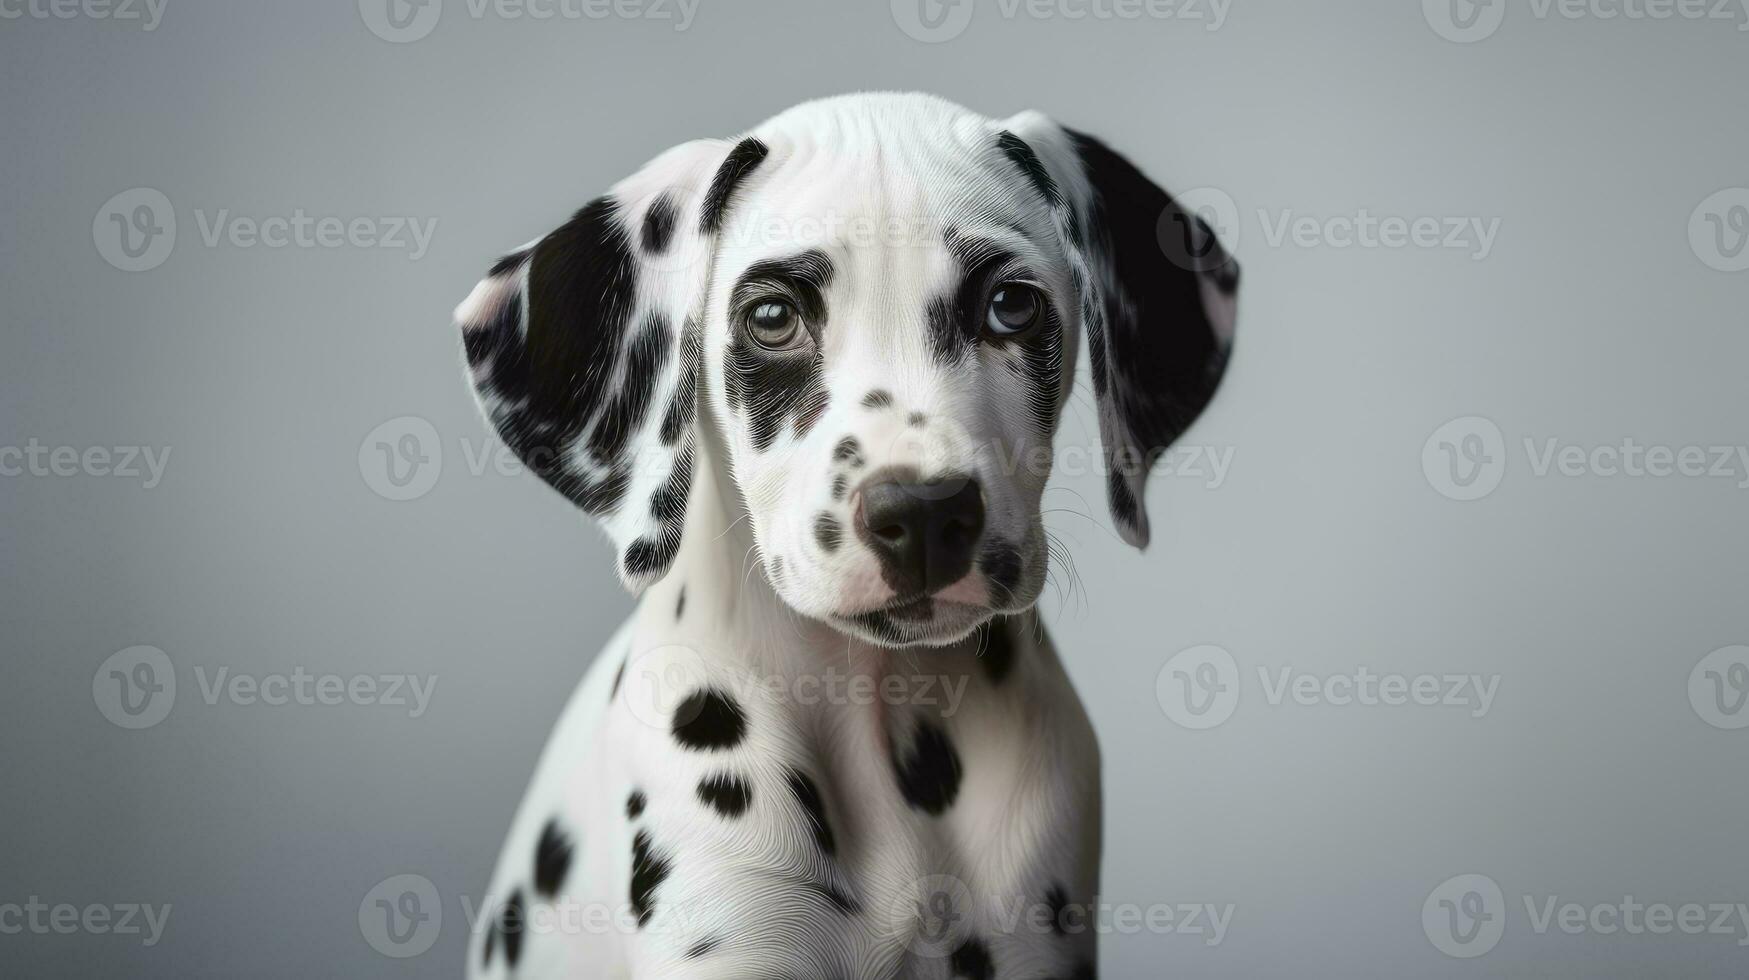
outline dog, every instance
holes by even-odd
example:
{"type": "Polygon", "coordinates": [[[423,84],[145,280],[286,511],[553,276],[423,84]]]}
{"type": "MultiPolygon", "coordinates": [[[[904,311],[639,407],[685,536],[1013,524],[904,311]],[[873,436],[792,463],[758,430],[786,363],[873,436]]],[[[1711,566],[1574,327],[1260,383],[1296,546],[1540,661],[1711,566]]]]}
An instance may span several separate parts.
{"type": "Polygon", "coordinates": [[[499,260],[456,311],[469,373],[487,419],[526,466],[608,531],[623,583],[642,599],[564,708],[507,837],[467,954],[470,977],[1090,978],[1096,969],[1096,936],[1087,917],[1101,857],[1099,752],[1092,727],[1034,610],[1049,558],[1040,509],[1055,436],[1085,337],[1115,526],[1129,544],[1147,545],[1147,468],[1210,402],[1231,352],[1239,268],[1208,227],[1103,142],[1028,111],[999,122],[925,94],[859,94],[802,103],[735,140],[694,140],[661,154],[547,235],[499,260]]]}

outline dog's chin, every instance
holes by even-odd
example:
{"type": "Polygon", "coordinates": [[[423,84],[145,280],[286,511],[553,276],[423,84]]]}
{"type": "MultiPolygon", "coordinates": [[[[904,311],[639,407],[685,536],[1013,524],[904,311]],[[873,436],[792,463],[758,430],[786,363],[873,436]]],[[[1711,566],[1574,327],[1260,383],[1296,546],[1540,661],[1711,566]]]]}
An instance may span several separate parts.
{"type": "Polygon", "coordinates": [[[827,617],[831,625],[843,632],[871,644],[895,648],[918,646],[933,647],[948,646],[966,638],[998,612],[985,605],[945,600],[938,597],[920,597],[893,603],[873,610],[848,615],[834,614],[827,617]]]}

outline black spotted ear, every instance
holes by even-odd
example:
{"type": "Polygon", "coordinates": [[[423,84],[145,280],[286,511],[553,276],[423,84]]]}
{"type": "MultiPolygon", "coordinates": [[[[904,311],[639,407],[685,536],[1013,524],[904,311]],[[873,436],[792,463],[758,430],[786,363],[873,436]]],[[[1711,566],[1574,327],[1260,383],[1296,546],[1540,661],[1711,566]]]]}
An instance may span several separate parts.
{"type": "Polygon", "coordinates": [[[1120,535],[1135,547],[1145,547],[1150,537],[1143,490],[1154,461],[1199,415],[1212,398],[1222,376],[1234,336],[1239,268],[1205,222],[1185,209],[1124,158],[1093,137],[1061,127],[1038,113],[1026,112],[999,125],[997,144],[1055,211],[1078,291],[1107,464],[1110,504],[1120,535]]]}
{"type": "Polygon", "coordinates": [[[619,574],[634,593],[666,573],[679,547],[694,465],[700,346],[697,316],[704,296],[717,220],[737,185],[765,155],[764,145],[750,139],[737,144],[706,140],[675,147],[577,212],[565,225],[500,260],[456,311],[470,372],[484,412],[508,447],[537,475],[602,524],[617,547],[619,574]]]}

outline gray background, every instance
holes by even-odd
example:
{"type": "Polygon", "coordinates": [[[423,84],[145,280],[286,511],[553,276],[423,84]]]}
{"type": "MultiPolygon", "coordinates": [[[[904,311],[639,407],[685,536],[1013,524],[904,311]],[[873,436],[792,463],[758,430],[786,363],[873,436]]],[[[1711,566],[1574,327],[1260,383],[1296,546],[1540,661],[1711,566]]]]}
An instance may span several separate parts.
{"type": "MultiPolygon", "coordinates": [[[[1043,17],[978,0],[965,31],[938,44],[907,36],[886,3],[703,3],[689,29],[645,18],[513,20],[451,0],[427,38],[392,44],[369,31],[355,3],[170,2],[157,29],[92,17],[0,19],[1,445],[169,447],[163,482],[89,474],[1,477],[0,903],[171,904],[161,944],[115,935],[0,934],[0,973],[16,976],[444,976],[458,973],[466,921],[551,721],[599,645],[629,610],[601,537],[532,477],[468,472],[486,434],[463,382],[448,314],[499,252],[542,232],[662,148],[697,135],[730,135],[806,97],[869,88],[928,89],[995,116],[1033,107],[1106,138],[1172,189],[1217,188],[1237,205],[1239,227],[1222,229],[1246,266],[1237,357],[1218,400],[1186,442],[1234,452],[1226,482],[1158,475],[1151,486],[1155,546],[1134,554],[1112,534],[1097,474],[1063,474],[1045,500],[1072,558],[1042,603],[1105,748],[1107,900],[1235,906],[1224,941],[1162,931],[1105,937],[1104,976],[1744,976],[1747,936],[1537,934],[1522,901],[1749,902],[1749,732],[1710,725],[1687,697],[1689,672],[1712,649],[1749,642],[1742,464],[1727,478],[1536,475],[1523,445],[1745,445],[1748,273],[1715,270],[1687,232],[1703,199],[1749,182],[1749,37],[1735,22],[1566,18],[1515,5],[1491,38],[1454,44],[1411,2],[1234,2],[1224,23],[1043,17]],[[1374,672],[1500,675],[1493,709],[1269,704],[1256,668],[1331,675],[1374,672]],[[207,247],[196,222],[229,214],[437,218],[431,249],[207,247]],[[245,674],[436,675],[428,712],[378,705],[207,704],[196,677],[226,667],[245,674]],[[1355,215],[1501,219],[1492,253],[1269,241],[1279,215],[1355,215]],[[1192,732],[1163,712],[1155,682],[1168,657],[1201,643],[1229,650],[1242,676],[1237,710],[1218,728],[1192,732]],[[92,223],[110,196],[140,186],[165,193],[180,225],[174,252],[155,270],[124,273],[104,260],[92,223]],[[440,893],[445,921],[429,952],[395,960],[365,941],[358,906],[375,884],[396,874],[423,874],[440,893]],[[1505,476],[1483,500],[1452,501],[1423,473],[1423,446],[1438,427],[1468,415],[1490,418],[1504,435],[1505,476]],[[1504,892],[1504,939],[1477,959],[1448,958],[1431,943],[1420,910],[1443,880],[1488,874],[1504,892]],[[92,680],[110,654],[142,643],[167,652],[180,690],[166,720],[137,732],[105,720],[92,680]],[[407,416],[429,421],[442,453],[441,477],[417,500],[387,500],[359,449],[379,423],[407,416]]],[[[1085,382],[1061,436],[1067,446],[1094,442],[1085,382]]]]}

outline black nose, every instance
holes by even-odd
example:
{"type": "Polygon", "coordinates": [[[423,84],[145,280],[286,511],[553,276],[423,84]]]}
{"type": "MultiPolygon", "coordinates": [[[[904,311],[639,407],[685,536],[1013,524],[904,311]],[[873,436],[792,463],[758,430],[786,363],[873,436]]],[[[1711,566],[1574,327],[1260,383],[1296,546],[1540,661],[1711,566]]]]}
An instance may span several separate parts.
{"type": "Polygon", "coordinates": [[[863,487],[857,522],[858,535],[881,560],[885,579],[900,595],[929,594],[957,581],[970,571],[974,550],[983,527],[984,510],[980,488],[973,479],[958,477],[929,482],[882,481],[863,487]]]}

